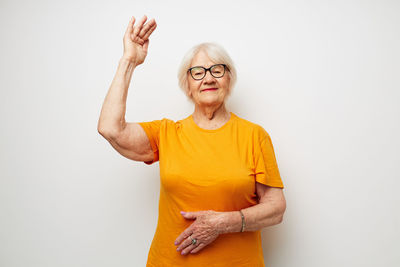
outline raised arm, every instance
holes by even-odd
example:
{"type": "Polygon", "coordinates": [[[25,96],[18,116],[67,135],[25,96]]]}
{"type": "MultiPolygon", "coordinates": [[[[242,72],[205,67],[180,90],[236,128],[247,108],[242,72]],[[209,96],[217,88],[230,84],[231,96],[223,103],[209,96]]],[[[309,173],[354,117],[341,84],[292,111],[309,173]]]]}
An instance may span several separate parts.
{"type": "Polygon", "coordinates": [[[147,161],[153,159],[153,153],[151,149],[150,143],[142,127],[137,123],[132,122],[128,124],[125,120],[127,94],[132,75],[136,67],[143,63],[147,55],[149,41],[149,37],[157,25],[153,18],[145,24],[148,17],[144,16],[135,26],[135,18],[132,16],[123,38],[124,48],[124,52],[118,66],[117,71],[106,96],[102,107],[98,123],[98,132],[109,141],[112,146],[122,155],[133,160],[140,161],[147,161]]]}

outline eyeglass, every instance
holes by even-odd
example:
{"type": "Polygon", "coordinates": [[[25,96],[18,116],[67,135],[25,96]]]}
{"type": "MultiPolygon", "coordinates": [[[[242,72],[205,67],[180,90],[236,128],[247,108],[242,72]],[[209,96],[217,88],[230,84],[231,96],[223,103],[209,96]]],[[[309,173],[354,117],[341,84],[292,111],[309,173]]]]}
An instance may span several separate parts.
{"type": "Polygon", "coordinates": [[[201,66],[195,66],[188,69],[188,73],[189,71],[191,75],[194,80],[202,80],[205,76],[207,71],[210,71],[210,73],[213,77],[218,78],[224,77],[226,66],[225,64],[215,64],[208,68],[207,69],[201,66]]]}

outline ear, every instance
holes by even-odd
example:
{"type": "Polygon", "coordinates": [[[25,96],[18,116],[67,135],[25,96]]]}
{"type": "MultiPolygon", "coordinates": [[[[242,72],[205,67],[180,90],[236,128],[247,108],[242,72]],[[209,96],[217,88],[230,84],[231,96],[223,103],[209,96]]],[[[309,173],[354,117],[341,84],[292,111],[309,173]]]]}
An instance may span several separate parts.
{"type": "Polygon", "coordinates": [[[191,92],[187,86],[186,93],[186,95],[188,99],[189,100],[193,103],[194,103],[193,98],[193,96],[191,92]]]}
{"type": "Polygon", "coordinates": [[[188,97],[192,97],[191,96],[189,88],[189,84],[188,77],[186,77],[185,84],[185,91],[188,97]]]}

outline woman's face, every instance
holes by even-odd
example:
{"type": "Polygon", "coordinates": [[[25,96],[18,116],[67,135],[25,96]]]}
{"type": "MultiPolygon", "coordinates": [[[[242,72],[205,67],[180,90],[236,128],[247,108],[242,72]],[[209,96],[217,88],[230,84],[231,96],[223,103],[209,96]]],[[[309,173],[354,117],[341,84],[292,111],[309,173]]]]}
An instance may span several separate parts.
{"type": "MultiPolygon", "coordinates": [[[[222,103],[225,99],[227,94],[228,96],[230,79],[229,74],[227,68],[223,77],[217,78],[213,77],[209,71],[207,71],[205,77],[201,80],[194,80],[188,71],[187,75],[189,91],[188,94],[193,100],[195,104],[200,105],[213,105],[222,103]],[[209,88],[217,88],[214,90],[204,90],[209,88]]],[[[190,67],[198,66],[202,66],[206,68],[206,69],[213,65],[221,63],[219,62],[214,62],[209,58],[205,52],[199,51],[195,56],[192,61],[190,67]]]]}

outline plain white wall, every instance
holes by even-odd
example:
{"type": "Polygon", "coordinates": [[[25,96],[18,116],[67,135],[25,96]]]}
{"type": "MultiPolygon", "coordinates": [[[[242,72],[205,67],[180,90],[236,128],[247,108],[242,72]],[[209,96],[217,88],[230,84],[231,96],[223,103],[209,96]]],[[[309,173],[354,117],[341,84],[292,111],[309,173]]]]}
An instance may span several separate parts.
{"type": "Polygon", "coordinates": [[[156,18],[158,27],[151,37],[148,56],[144,64],[134,72],[127,100],[126,121],[148,121],[165,117],[177,120],[192,114],[193,108],[178,87],[176,73],[184,53],[192,46],[206,40],[224,45],[238,67],[238,82],[227,104],[228,109],[244,118],[262,125],[271,135],[285,188],[287,209],[283,223],[263,231],[264,254],[267,267],[400,266],[399,245],[399,152],[400,27],[400,5],[398,1],[244,1],[4,1],[0,3],[1,54],[0,67],[1,88],[0,177],[0,266],[8,267],[81,266],[144,266],[157,221],[159,186],[159,164],[150,166],[121,157],[97,132],[97,123],[103,101],[113,78],[123,50],[122,38],[130,16],[156,18]]]}

